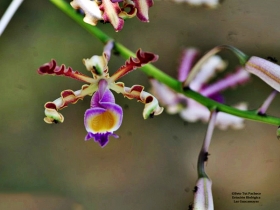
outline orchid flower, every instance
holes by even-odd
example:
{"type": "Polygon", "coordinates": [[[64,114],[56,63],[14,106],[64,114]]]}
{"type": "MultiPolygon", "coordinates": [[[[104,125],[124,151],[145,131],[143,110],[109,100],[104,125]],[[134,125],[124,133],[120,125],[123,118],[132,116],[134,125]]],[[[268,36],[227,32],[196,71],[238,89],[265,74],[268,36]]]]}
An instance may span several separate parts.
{"type": "MultiPolygon", "coordinates": [[[[209,58],[201,67],[199,72],[190,83],[189,87],[193,90],[218,102],[223,103],[224,99],[220,92],[230,87],[234,87],[239,84],[243,84],[249,80],[250,73],[249,73],[243,68],[238,68],[235,72],[216,82],[209,85],[208,82],[218,71],[223,71],[227,64],[220,57],[215,55],[209,58]]],[[[183,95],[184,94],[177,93],[170,89],[166,86],[151,78],[152,90],[153,94],[156,95],[161,104],[166,107],[167,112],[171,114],[179,113],[184,120],[191,122],[195,122],[199,120],[207,122],[211,112],[205,107],[194,100],[183,95]]],[[[195,62],[199,55],[198,49],[190,48],[183,52],[183,58],[178,73],[178,80],[182,82],[185,81],[195,63],[195,62]]],[[[239,129],[244,127],[243,118],[238,117],[225,113],[220,112],[217,117],[216,124],[220,129],[224,129],[231,127],[235,129],[239,129]]],[[[247,110],[247,103],[240,103],[234,107],[243,110],[247,110]]]]}
{"type": "Polygon", "coordinates": [[[82,86],[81,90],[74,91],[70,90],[65,90],[61,92],[61,97],[51,102],[47,102],[45,105],[45,116],[44,121],[49,124],[54,123],[63,122],[64,118],[62,114],[57,111],[69,105],[70,103],[75,104],[79,99],[83,99],[87,95],[92,95],[91,104],[90,108],[85,111],[84,122],[87,133],[85,140],[88,140],[92,138],[103,147],[108,143],[108,136],[119,137],[113,133],[119,128],[122,122],[123,114],[122,108],[115,103],[115,99],[110,89],[122,94],[129,99],[136,99],[145,104],[143,115],[144,119],[146,119],[150,116],[159,115],[163,110],[163,108],[159,107],[157,99],[149,93],[144,91],[144,87],[140,85],[135,85],[130,88],[125,86],[123,82],[114,82],[126,74],[146,64],[157,60],[158,56],[152,53],[144,52],[139,49],[136,54],[136,58],[131,58],[110,77],[108,71],[108,63],[114,43],[110,40],[104,48],[103,54],[100,56],[95,55],[88,59],[83,59],[83,62],[87,70],[91,72],[93,76],[93,78],[87,76],[77,71],[75,71],[70,67],[66,68],[65,65],[57,66],[56,61],[54,60],[41,66],[38,70],[38,73],[43,75],[47,74],[65,76],[88,83],[82,86]]]}
{"type": "Polygon", "coordinates": [[[219,4],[219,0],[173,0],[174,2],[181,3],[187,3],[193,6],[199,6],[204,5],[210,8],[216,8],[219,4]]]}
{"type": "Polygon", "coordinates": [[[148,12],[149,8],[153,5],[153,0],[74,0],[69,4],[75,9],[81,9],[85,14],[84,22],[85,22],[94,26],[96,25],[98,21],[106,22],[110,22],[113,26],[116,31],[120,31],[123,27],[124,23],[124,20],[136,16],[143,22],[149,22],[148,12]]]}

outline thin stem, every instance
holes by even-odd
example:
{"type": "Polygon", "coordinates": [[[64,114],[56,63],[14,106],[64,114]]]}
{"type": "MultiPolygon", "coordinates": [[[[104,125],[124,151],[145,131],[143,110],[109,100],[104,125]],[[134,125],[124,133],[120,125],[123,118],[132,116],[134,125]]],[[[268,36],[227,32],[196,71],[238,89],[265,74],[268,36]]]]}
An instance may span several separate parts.
{"type": "Polygon", "coordinates": [[[24,1],[22,0],[13,0],[2,17],[0,21],[0,36],[1,36],[5,29],[8,24],[18,8],[21,4],[24,1]]]}
{"type": "Polygon", "coordinates": [[[199,154],[197,166],[198,176],[200,178],[204,177],[208,178],[208,177],[204,169],[205,162],[207,161],[209,148],[211,141],[212,136],[215,125],[217,115],[217,111],[216,110],[212,110],[211,113],[208,125],[208,127],[203,144],[201,150],[199,154]]]}
{"type": "MultiPolygon", "coordinates": [[[[184,90],[181,82],[169,76],[151,64],[147,64],[140,69],[149,76],[154,78],[160,82],[166,85],[175,91],[195,100],[206,107],[211,110],[216,109],[222,112],[234,115],[239,117],[256,121],[275,125],[280,126],[280,118],[275,117],[267,115],[265,116],[258,115],[256,111],[254,110],[251,111],[241,110],[222,104],[205,97],[198,93],[189,89],[188,88],[184,90]]],[[[66,2],[62,0],[49,0],[54,4],[61,10],[64,12],[90,33],[99,39],[104,44],[113,39],[107,35],[98,28],[83,22],[83,17],[79,14],[66,2]]],[[[115,49],[126,59],[132,56],[135,56],[135,54],[121,44],[116,42],[115,43],[115,49]]],[[[237,54],[239,53],[240,61],[242,63],[246,62],[247,56],[243,53],[235,48],[233,48],[230,46],[221,46],[216,49],[219,51],[223,48],[229,48],[237,54]]]]}
{"type": "Polygon", "coordinates": [[[199,71],[202,65],[211,57],[219,52],[223,50],[228,50],[234,53],[238,58],[241,65],[245,65],[245,64],[249,58],[249,56],[248,56],[236,48],[232,46],[228,45],[219,45],[221,46],[217,46],[205,54],[195,65],[190,72],[190,73],[187,78],[183,85],[184,87],[188,87],[191,81],[192,81],[199,71]]]}
{"type": "Polygon", "coordinates": [[[278,91],[277,90],[273,90],[267,98],[259,109],[258,112],[260,115],[264,115],[268,108],[272,102],[274,98],[275,98],[278,93],[278,91]]]}

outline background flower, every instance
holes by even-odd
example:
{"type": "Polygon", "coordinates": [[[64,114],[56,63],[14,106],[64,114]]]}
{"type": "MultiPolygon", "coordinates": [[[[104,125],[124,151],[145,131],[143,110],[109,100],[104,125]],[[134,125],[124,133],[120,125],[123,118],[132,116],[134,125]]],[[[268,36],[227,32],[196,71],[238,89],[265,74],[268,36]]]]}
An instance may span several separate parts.
{"type": "MultiPolygon", "coordinates": [[[[219,56],[213,56],[202,65],[200,70],[190,84],[191,89],[200,93],[203,95],[208,97],[221,103],[224,103],[224,99],[220,92],[231,87],[235,87],[240,84],[243,84],[249,80],[250,75],[244,68],[239,68],[233,73],[229,74],[224,78],[209,84],[208,83],[211,79],[215,77],[217,72],[224,71],[226,68],[226,62],[222,60],[219,56]]],[[[184,120],[191,122],[195,122],[199,120],[207,122],[211,112],[205,107],[194,100],[171,90],[169,88],[151,78],[152,91],[166,108],[167,112],[171,114],[179,113],[184,120]]],[[[180,66],[178,72],[178,80],[182,82],[185,81],[193,66],[199,56],[199,51],[193,48],[184,50],[180,66]]],[[[239,129],[244,127],[244,119],[225,113],[219,113],[216,120],[216,124],[220,129],[224,129],[231,127],[235,129],[239,129]]],[[[234,107],[243,110],[247,110],[247,104],[243,102],[234,107]]]]}

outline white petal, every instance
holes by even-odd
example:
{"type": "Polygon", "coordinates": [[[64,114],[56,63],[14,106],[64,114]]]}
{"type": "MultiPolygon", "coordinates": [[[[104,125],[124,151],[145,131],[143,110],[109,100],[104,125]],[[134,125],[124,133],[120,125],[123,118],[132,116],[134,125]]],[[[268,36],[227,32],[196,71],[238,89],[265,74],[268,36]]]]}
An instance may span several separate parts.
{"type": "Polygon", "coordinates": [[[208,61],[203,64],[200,71],[199,72],[191,82],[190,84],[190,88],[195,91],[199,91],[203,85],[207,83],[211,78],[215,76],[216,71],[220,71],[225,69],[226,65],[226,63],[218,56],[212,56],[208,61]]]}
{"type": "Polygon", "coordinates": [[[96,25],[98,20],[102,20],[102,13],[96,1],[84,0],[72,0],[74,1],[70,2],[71,6],[75,9],[81,9],[84,11],[85,15],[84,22],[85,22],[92,25],[96,25]]]}
{"type": "Polygon", "coordinates": [[[257,57],[254,56],[250,58],[245,65],[245,69],[251,73],[256,75],[257,76],[269,85],[278,91],[280,91],[280,66],[267,60],[257,57]]]}

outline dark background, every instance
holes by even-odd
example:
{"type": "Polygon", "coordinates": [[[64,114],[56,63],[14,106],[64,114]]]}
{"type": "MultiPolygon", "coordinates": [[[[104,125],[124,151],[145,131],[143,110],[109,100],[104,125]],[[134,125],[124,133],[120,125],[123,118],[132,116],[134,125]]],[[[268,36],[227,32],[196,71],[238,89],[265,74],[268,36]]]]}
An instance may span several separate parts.
{"type": "MultiPolygon", "coordinates": [[[[81,59],[101,54],[103,47],[101,43],[64,14],[48,1],[40,0],[35,1],[25,0],[0,38],[0,82],[1,94],[0,109],[1,113],[0,132],[0,209],[97,209],[106,210],[117,209],[126,210],[137,209],[186,210],[194,197],[192,191],[197,178],[196,169],[197,158],[207,126],[202,123],[186,123],[177,115],[169,115],[165,113],[153,119],[143,120],[142,115],[143,105],[115,94],[117,103],[124,108],[124,119],[121,127],[116,133],[121,137],[117,139],[111,138],[109,143],[104,149],[92,141],[84,142],[85,130],[83,123],[84,111],[89,108],[90,96],[61,111],[66,120],[63,124],[51,125],[44,123],[44,103],[58,98],[62,90],[69,89],[78,90],[83,83],[62,77],[41,76],[36,73],[37,67],[55,58],[59,64],[64,63],[83,73],[87,73],[81,59]]],[[[280,0],[227,0],[217,9],[193,8],[188,5],[165,1],[155,1],[155,5],[149,11],[150,23],[142,23],[136,18],[126,21],[123,30],[116,33],[110,24],[98,24],[100,28],[130,49],[135,51],[139,48],[156,53],[161,57],[155,65],[175,78],[181,50],[185,47],[193,46],[205,51],[221,44],[233,45],[248,54],[263,57],[272,56],[280,59],[280,38],[279,15],[280,0]]],[[[256,210],[279,209],[280,201],[280,143],[276,137],[276,126],[246,120],[244,130],[215,130],[209,152],[211,154],[206,169],[213,182],[213,192],[215,209],[256,210]],[[262,192],[260,204],[234,204],[231,197],[232,192],[244,192],[262,192]]],[[[252,81],[246,86],[224,92],[227,104],[234,104],[241,101],[248,101],[250,110],[258,108],[271,91],[270,87],[252,75],[252,81]]],[[[147,76],[139,70],[121,79],[128,86],[135,84],[145,85],[146,89],[150,88],[147,76]]],[[[125,62],[121,57],[112,56],[109,66],[111,74],[125,62]]],[[[271,105],[268,114],[279,116],[279,96],[271,105]]],[[[238,61],[229,53],[220,54],[234,67],[238,61]]],[[[6,0],[0,0],[0,16],[11,2],[6,0]]]]}

